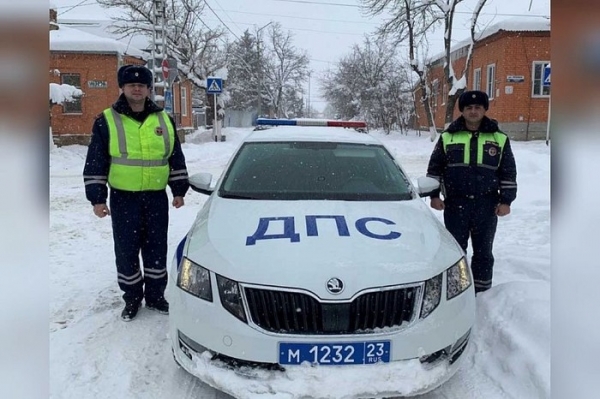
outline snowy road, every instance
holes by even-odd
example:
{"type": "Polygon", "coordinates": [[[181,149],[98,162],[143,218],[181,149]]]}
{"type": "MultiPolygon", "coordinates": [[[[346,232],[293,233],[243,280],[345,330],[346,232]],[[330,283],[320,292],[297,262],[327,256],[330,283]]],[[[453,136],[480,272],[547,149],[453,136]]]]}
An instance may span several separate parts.
{"type": "MultiPolygon", "coordinates": [[[[179,368],[173,361],[167,337],[167,317],[142,309],[137,320],[125,324],[118,318],[123,305],[116,281],[110,219],[97,219],[85,198],[81,176],[86,147],[71,146],[52,150],[50,176],[50,369],[51,397],[56,399],[129,398],[159,399],[170,398],[224,399],[232,397],[214,390],[179,368]]],[[[424,399],[507,398],[549,398],[550,393],[550,149],[542,142],[517,143],[513,145],[519,171],[519,194],[511,215],[500,220],[495,246],[496,261],[494,288],[477,298],[477,322],[463,368],[444,386],[420,398],[424,399]]],[[[194,133],[183,147],[190,172],[208,171],[218,176],[241,137],[248,133],[249,129],[226,129],[227,143],[213,143],[204,134],[194,133]]],[[[397,133],[387,136],[375,134],[398,156],[412,179],[425,174],[428,158],[433,146],[427,137],[402,136],[397,133]]],[[[169,260],[175,247],[186,233],[206,197],[190,191],[184,208],[170,211],[169,260]]],[[[277,398],[276,394],[262,397],[277,398]]]]}

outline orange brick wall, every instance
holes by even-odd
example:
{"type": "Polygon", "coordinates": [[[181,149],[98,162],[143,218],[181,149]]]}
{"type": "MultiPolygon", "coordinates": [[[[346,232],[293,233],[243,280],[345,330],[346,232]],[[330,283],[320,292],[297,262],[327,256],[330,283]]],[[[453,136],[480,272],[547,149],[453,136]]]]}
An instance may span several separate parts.
{"type": "MultiPolygon", "coordinates": [[[[477,44],[473,52],[473,57],[467,76],[467,90],[473,89],[474,69],[481,68],[481,89],[485,92],[487,81],[487,65],[496,64],[496,97],[490,101],[490,107],[487,115],[498,120],[505,131],[512,131],[517,135],[521,134],[528,130],[543,130],[548,118],[549,97],[532,97],[533,61],[550,61],[550,32],[507,32],[503,31],[489,37],[477,44]],[[519,83],[513,82],[507,82],[507,75],[524,75],[524,81],[519,83]],[[505,93],[506,86],[512,86],[513,94],[505,93]]],[[[433,109],[436,127],[440,129],[444,127],[445,117],[445,100],[439,99],[437,109],[433,109]]],[[[443,70],[441,63],[429,72],[429,83],[437,78],[440,82],[440,97],[442,96],[443,70]]],[[[417,111],[416,128],[423,127],[427,125],[424,109],[417,101],[417,111]]],[[[461,77],[467,58],[463,57],[453,62],[454,71],[457,77],[461,77]]],[[[454,119],[461,115],[460,114],[457,103],[454,112],[454,119]]],[[[420,90],[416,90],[416,99],[420,98],[420,90]]],[[[447,84],[445,94],[448,89],[447,84]]]]}
{"type": "MultiPolygon", "coordinates": [[[[57,69],[61,74],[76,73],[80,74],[81,80],[81,89],[84,93],[82,100],[82,114],[63,114],[63,105],[52,105],[51,110],[51,118],[52,128],[54,136],[71,135],[90,135],[95,117],[114,102],[120,94],[117,79],[117,72],[119,67],[117,54],[101,54],[50,52],[50,71],[57,69]],[[87,83],[91,80],[107,81],[107,88],[90,88],[87,83]]],[[[125,57],[125,63],[144,64],[141,60],[131,57],[125,57]]],[[[61,76],[55,76],[51,71],[50,76],[50,82],[61,84],[61,76]]]]}
{"type": "MultiPolygon", "coordinates": [[[[62,74],[76,73],[80,74],[81,82],[81,88],[84,93],[82,100],[82,114],[64,114],[62,105],[52,105],[50,110],[52,131],[57,144],[85,144],[89,142],[92,127],[96,116],[116,101],[120,93],[117,80],[117,73],[119,66],[117,54],[103,54],[60,52],[50,52],[50,71],[49,82],[61,84],[61,78],[52,73],[56,69],[62,74]],[[91,80],[107,81],[107,88],[90,88],[87,83],[91,80]]],[[[173,118],[178,122],[178,128],[189,128],[193,127],[191,103],[192,82],[188,80],[174,85],[174,113],[182,116],[173,118]],[[181,97],[180,84],[187,88],[187,115],[183,116],[181,110],[181,97]]],[[[125,56],[122,64],[129,64],[144,65],[144,61],[134,57],[125,56]]],[[[159,106],[163,106],[163,102],[159,102],[159,106]]],[[[184,139],[181,133],[179,138],[184,139]]]]}
{"type": "Polygon", "coordinates": [[[191,128],[193,125],[192,117],[191,98],[191,92],[193,88],[192,82],[189,80],[185,80],[182,82],[174,84],[172,89],[173,91],[174,109],[174,113],[179,114],[181,123],[178,127],[191,128]],[[186,116],[183,115],[181,96],[181,87],[185,87],[187,90],[187,109],[186,116]]]}

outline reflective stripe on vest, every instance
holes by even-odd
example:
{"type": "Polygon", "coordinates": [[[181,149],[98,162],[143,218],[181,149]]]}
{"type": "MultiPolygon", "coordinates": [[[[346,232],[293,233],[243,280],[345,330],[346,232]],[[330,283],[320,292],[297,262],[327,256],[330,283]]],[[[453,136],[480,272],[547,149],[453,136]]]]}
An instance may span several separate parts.
{"type": "MultiPolygon", "coordinates": [[[[479,133],[477,141],[478,148],[476,161],[478,166],[495,170],[500,162],[505,144],[507,139],[507,136],[501,133],[479,133]],[[488,165],[483,162],[484,152],[484,146],[491,143],[495,144],[500,148],[497,150],[499,156],[497,165],[493,166],[488,165]]],[[[446,132],[442,133],[442,140],[445,153],[448,153],[448,147],[454,144],[463,145],[463,158],[461,163],[456,160],[446,166],[450,167],[465,167],[470,165],[470,151],[471,133],[467,131],[461,131],[456,133],[450,133],[446,132]]]]}
{"type": "Polygon", "coordinates": [[[111,164],[108,178],[109,186],[128,191],[162,190],[166,187],[169,175],[168,159],[172,153],[175,133],[172,124],[166,122],[168,115],[163,111],[149,115],[143,123],[138,122],[131,118],[120,114],[111,107],[103,112],[109,128],[109,151],[111,158],[111,164]]]}

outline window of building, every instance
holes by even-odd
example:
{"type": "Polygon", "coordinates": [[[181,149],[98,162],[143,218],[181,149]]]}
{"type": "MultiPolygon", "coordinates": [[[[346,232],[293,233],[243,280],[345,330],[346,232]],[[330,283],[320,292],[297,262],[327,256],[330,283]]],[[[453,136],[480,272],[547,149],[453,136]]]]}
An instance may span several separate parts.
{"type": "Polygon", "coordinates": [[[495,64],[491,64],[487,66],[487,84],[486,93],[488,94],[489,98],[489,99],[493,99],[495,96],[495,71],[496,67],[495,64]]]}
{"type": "Polygon", "coordinates": [[[432,82],[432,100],[431,104],[434,109],[438,107],[439,89],[439,81],[440,80],[436,79],[432,82]]]}
{"type": "Polygon", "coordinates": [[[550,95],[550,86],[544,86],[543,82],[544,76],[544,71],[546,67],[550,62],[548,61],[533,61],[532,76],[532,97],[544,97],[550,95]]]}
{"type": "Polygon", "coordinates": [[[473,90],[481,90],[481,68],[478,68],[474,70],[473,83],[473,90]]]}
{"type": "Polygon", "coordinates": [[[187,111],[187,88],[185,87],[181,87],[181,112],[182,116],[187,116],[188,112],[187,111]]]}
{"type": "MultiPolygon", "coordinates": [[[[63,108],[63,113],[71,113],[82,114],[82,107],[81,98],[77,98],[70,102],[65,102],[62,104],[63,108]]],[[[64,73],[66,74],[61,74],[61,84],[68,84],[73,86],[81,90],[81,79],[80,74],[68,74],[64,73]]]]}
{"type": "Polygon", "coordinates": [[[442,86],[442,96],[441,101],[442,101],[441,105],[445,105],[446,103],[447,94],[448,94],[447,88],[447,84],[445,82],[442,86]]]}

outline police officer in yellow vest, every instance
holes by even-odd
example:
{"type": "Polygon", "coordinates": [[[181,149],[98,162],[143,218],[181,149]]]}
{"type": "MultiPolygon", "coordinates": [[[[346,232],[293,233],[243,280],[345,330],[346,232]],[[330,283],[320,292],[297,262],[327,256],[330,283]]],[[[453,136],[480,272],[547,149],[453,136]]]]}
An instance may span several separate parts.
{"type": "Polygon", "coordinates": [[[466,253],[470,236],[473,253],[471,262],[476,294],[492,287],[494,259],[492,252],[498,217],[508,215],[517,193],[516,177],[517,173],[515,161],[508,136],[499,130],[497,122],[484,115],[489,107],[489,97],[484,91],[465,91],[459,98],[458,104],[461,116],[450,124],[447,130],[443,132],[434,149],[428,165],[427,176],[440,180],[443,200],[439,197],[439,191],[431,195],[431,207],[437,210],[443,210],[445,226],[454,237],[466,253]]]}
{"type": "Polygon", "coordinates": [[[101,113],[95,120],[83,174],[87,199],[91,202],[94,214],[100,218],[111,215],[118,281],[125,303],[121,316],[124,321],[130,321],[136,316],[144,298],[147,308],[168,315],[169,305],[164,296],[167,280],[167,263],[168,199],[165,186],[170,186],[173,197],[172,204],[176,209],[184,205],[184,197],[189,187],[185,158],[177,136],[175,123],[165,111],[149,99],[153,78],[150,70],[142,66],[126,65],[118,70],[118,83],[122,93],[115,104],[101,113]],[[110,188],[110,210],[106,203],[110,188]],[[140,267],[140,251],[143,262],[143,273],[140,267]]]}

